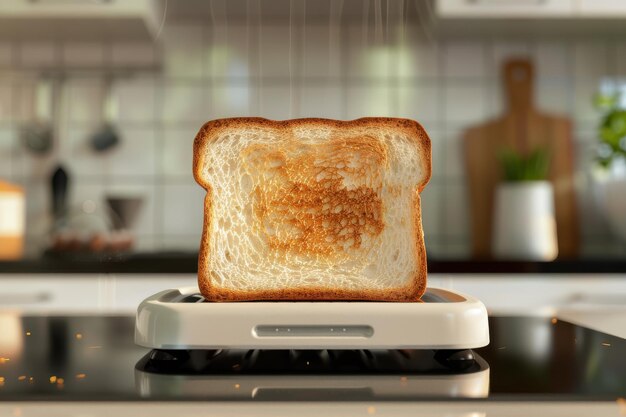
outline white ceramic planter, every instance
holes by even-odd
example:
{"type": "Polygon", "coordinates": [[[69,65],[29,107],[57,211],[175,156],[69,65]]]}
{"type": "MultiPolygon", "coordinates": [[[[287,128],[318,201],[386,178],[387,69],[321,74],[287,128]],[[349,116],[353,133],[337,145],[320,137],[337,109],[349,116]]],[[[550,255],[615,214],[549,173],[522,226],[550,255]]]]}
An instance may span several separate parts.
{"type": "Polygon", "coordinates": [[[552,185],[549,181],[504,182],[496,188],[492,244],[492,252],[494,257],[502,259],[529,260],[554,260],[558,254],[558,249],[554,208],[554,197],[552,185]]]}

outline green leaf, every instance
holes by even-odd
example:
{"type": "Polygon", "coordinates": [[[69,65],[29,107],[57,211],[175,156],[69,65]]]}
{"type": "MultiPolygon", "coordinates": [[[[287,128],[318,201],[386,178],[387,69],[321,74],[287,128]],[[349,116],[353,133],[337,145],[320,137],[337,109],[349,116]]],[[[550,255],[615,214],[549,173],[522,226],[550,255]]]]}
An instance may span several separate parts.
{"type": "Polygon", "coordinates": [[[498,154],[502,166],[505,181],[509,182],[545,180],[548,176],[549,164],[549,155],[547,151],[543,149],[537,149],[531,152],[526,156],[521,155],[511,149],[501,149],[498,154]]]}
{"type": "Polygon", "coordinates": [[[619,94],[604,94],[598,93],[594,95],[593,100],[594,107],[601,110],[608,110],[614,108],[617,103],[619,98],[619,94]]]}

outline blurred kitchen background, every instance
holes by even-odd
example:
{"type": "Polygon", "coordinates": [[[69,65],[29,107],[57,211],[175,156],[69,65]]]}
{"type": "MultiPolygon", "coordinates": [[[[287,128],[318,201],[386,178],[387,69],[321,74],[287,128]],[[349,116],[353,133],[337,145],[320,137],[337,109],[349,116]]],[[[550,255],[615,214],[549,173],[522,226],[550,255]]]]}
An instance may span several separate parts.
{"type": "MultiPolygon", "coordinates": [[[[433,178],[422,195],[423,224],[430,259],[469,259],[473,257],[472,199],[465,147],[468,132],[507,113],[503,69],[506,62],[520,62],[534,69],[534,104],[541,112],[565,119],[565,148],[555,149],[571,161],[573,169],[561,180],[571,193],[575,225],[570,227],[576,248],[561,257],[623,259],[626,254],[626,176],[617,157],[602,166],[599,159],[626,147],[625,139],[612,148],[601,141],[601,126],[610,112],[620,115],[618,94],[621,82],[626,82],[626,3],[621,1],[563,0],[528,1],[478,0],[326,0],[322,1],[284,0],[46,1],[9,0],[0,4],[0,195],[24,191],[25,217],[23,232],[5,232],[23,235],[25,259],[72,249],[72,239],[89,241],[78,251],[95,252],[114,247],[110,242],[118,238],[120,250],[154,253],[197,250],[201,232],[204,190],[191,177],[193,137],[205,121],[222,117],[257,116],[275,119],[318,117],[348,120],[368,116],[408,117],[422,123],[432,139],[433,178]],[[54,219],[51,184],[55,173],[56,191],[62,195],[67,182],[67,202],[54,219]]],[[[1,225],[17,221],[5,203],[1,225]]],[[[619,132],[626,119],[617,117],[612,126],[619,132]]]]}

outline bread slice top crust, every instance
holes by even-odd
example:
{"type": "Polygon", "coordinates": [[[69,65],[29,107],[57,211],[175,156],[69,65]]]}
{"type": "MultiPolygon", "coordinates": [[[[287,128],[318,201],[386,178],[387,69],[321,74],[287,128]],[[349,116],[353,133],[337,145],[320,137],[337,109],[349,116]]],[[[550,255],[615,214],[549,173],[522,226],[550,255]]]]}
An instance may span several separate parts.
{"type": "Polygon", "coordinates": [[[366,118],[347,122],[323,119],[300,119],[285,121],[274,121],[258,118],[235,118],[210,121],[202,127],[194,142],[194,178],[207,190],[204,227],[199,260],[199,283],[204,296],[212,300],[251,300],[274,299],[332,300],[336,299],[403,301],[419,299],[425,288],[426,264],[418,193],[424,188],[431,175],[430,140],[422,127],[412,120],[389,118],[366,118]]]}
{"type": "Polygon", "coordinates": [[[202,171],[204,160],[204,149],[226,132],[235,132],[239,130],[270,129],[281,130],[290,129],[294,130],[311,128],[334,129],[367,128],[380,129],[387,129],[399,131],[415,139],[415,145],[419,150],[421,161],[424,165],[424,175],[418,186],[418,192],[422,191],[430,179],[431,175],[431,146],[430,139],[422,125],[413,120],[400,118],[370,117],[346,121],[318,118],[307,118],[278,121],[254,117],[239,117],[235,118],[217,119],[206,122],[201,128],[195,138],[193,150],[193,174],[196,181],[206,189],[210,187],[202,175],[202,171]]]}

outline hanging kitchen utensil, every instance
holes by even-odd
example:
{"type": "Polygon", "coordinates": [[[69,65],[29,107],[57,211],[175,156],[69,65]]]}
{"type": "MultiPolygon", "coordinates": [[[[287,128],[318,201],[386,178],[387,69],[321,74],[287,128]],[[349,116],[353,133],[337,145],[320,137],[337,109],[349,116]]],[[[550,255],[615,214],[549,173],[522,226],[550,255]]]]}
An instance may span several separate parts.
{"type": "Polygon", "coordinates": [[[541,113],[533,104],[533,67],[530,61],[522,59],[506,62],[504,69],[504,83],[506,100],[508,105],[507,113],[500,118],[470,129],[464,135],[464,147],[466,167],[468,173],[471,219],[472,246],[474,258],[491,258],[494,197],[496,185],[503,180],[502,169],[498,156],[504,147],[513,150],[518,154],[525,155],[537,149],[544,149],[550,156],[549,180],[553,185],[559,257],[575,257],[579,246],[579,230],[573,176],[573,163],[572,126],[570,119],[541,113]]]}
{"type": "Polygon", "coordinates": [[[139,213],[143,204],[143,198],[140,196],[106,196],[105,199],[106,203],[113,214],[111,217],[111,221],[115,230],[129,230],[133,228],[139,213]]]}
{"type": "Polygon", "coordinates": [[[24,146],[32,153],[38,155],[42,155],[46,154],[51,150],[54,136],[52,122],[53,114],[54,87],[52,79],[40,79],[35,87],[31,106],[32,120],[25,125],[22,130],[21,135],[24,146]]]}
{"type": "Polygon", "coordinates": [[[62,165],[58,165],[54,170],[51,176],[50,182],[51,188],[51,195],[52,199],[51,203],[52,211],[55,221],[57,221],[65,215],[67,211],[67,199],[69,183],[69,177],[66,171],[62,165]]]}
{"type": "Polygon", "coordinates": [[[119,135],[115,126],[115,121],[117,118],[117,106],[113,99],[112,88],[112,81],[110,77],[107,77],[104,87],[105,89],[104,93],[105,95],[103,105],[102,124],[98,131],[92,135],[90,142],[93,149],[97,152],[103,152],[113,148],[118,144],[120,140],[119,135]]]}

